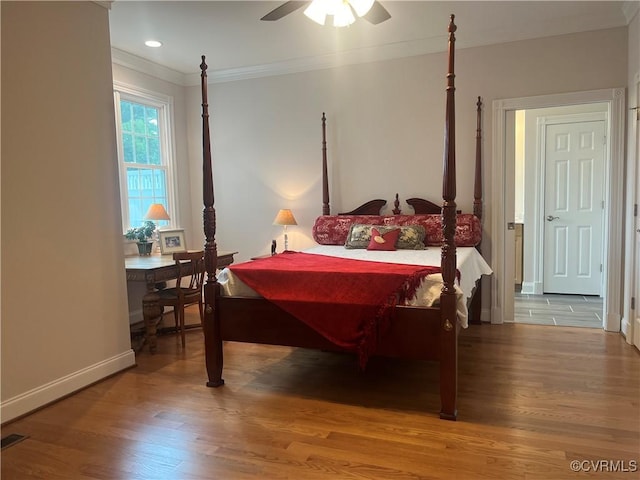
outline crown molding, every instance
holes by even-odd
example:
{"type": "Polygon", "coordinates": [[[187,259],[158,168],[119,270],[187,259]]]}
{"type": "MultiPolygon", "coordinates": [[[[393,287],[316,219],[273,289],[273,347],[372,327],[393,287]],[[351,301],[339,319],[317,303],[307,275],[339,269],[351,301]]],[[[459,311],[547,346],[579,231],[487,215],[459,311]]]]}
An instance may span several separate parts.
{"type": "Polygon", "coordinates": [[[626,20],[628,26],[640,9],[640,2],[636,1],[627,1],[623,2],[622,7],[622,11],[626,20]]]}
{"type": "MultiPolygon", "coordinates": [[[[214,69],[210,68],[207,73],[208,83],[213,84],[298,73],[388,60],[434,53],[444,52],[443,34],[436,36],[373,47],[367,47],[329,54],[288,60],[279,62],[231,68],[214,69]]],[[[189,73],[182,73],[151,61],[112,47],[112,63],[182,86],[196,86],[200,84],[200,71],[189,73]]],[[[640,1],[625,1],[621,8],[628,23],[638,14],[640,1]]],[[[457,41],[457,49],[496,43],[500,40],[494,39],[485,43],[470,45],[461,40],[457,41]]]]}
{"type": "MultiPolygon", "coordinates": [[[[442,36],[436,36],[416,40],[373,47],[369,47],[319,56],[301,58],[280,62],[243,67],[213,70],[208,70],[208,82],[213,84],[257,78],[333,68],[348,65],[368,63],[443,51],[442,46],[442,36]]],[[[185,74],[119,49],[112,47],[112,63],[182,86],[195,86],[200,84],[200,72],[185,74]]]]}
{"type": "MultiPolygon", "coordinates": [[[[344,66],[382,61],[444,51],[442,47],[442,35],[417,40],[351,50],[332,54],[301,58],[280,62],[228,69],[212,70],[208,71],[208,84],[220,83],[311,71],[334,68],[344,66]]],[[[200,73],[185,74],[186,86],[194,86],[200,83],[200,73]]]]}
{"type": "Polygon", "coordinates": [[[187,86],[185,74],[148,60],[113,47],[111,48],[112,58],[112,63],[117,64],[154,77],[182,86],[187,86]]]}
{"type": "Polygon", "coordinates": [[[101,1],[97,0],[93,0],[93,4],[94,3],[107,9],[108,10],[112,9],[111,8],[111,6],[114,0],[105,0],[101,1]]]}

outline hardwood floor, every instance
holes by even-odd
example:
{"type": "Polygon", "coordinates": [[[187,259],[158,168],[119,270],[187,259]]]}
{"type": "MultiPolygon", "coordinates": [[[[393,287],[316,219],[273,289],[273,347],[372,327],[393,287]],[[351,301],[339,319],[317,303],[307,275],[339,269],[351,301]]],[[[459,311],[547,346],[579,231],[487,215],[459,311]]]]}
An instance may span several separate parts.
{"type": "Polygon", "coordinates": [[[634,466],[640,463],[640,354],[617,334],[589,329],[516,324],[491,326],[485,324],[462,331],[459,346],[459,421],[439,420],[438,368],[434,363],[373,359],[362,374],[351,356],[291,348],[225,343],[225,387],[206,389],[201,330],[187,330],[187,348],[182,352],[178,335],[160,337],[156,356],[144,351],[137,356],[138,366],[103,381],[2,428],[2,437],[15,432],[29,437],[2,451],[2,480],[54,479],[155,479],[160,480],[221,479],[334,479],[565,479],[582,477],[614,479],[639,478],[634,466]],[[600,468],[600,472],[572,473],[571,461],[578,460],[585,469],[600,468]]]}

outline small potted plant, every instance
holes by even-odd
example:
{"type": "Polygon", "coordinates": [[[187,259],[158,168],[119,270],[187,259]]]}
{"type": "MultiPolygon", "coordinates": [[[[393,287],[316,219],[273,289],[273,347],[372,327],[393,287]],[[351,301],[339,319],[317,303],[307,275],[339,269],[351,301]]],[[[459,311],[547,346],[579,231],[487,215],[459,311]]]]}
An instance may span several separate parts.
{"type": "Polygon", "coordinates": [[[153,242],[150,240],[154,233],[156,227],[155,222],[146,220],[141,227],[130,228],[125,234],[125,238],[129,240],[137,240],[138,250],[140,255],[151,255],[153,242]]]}

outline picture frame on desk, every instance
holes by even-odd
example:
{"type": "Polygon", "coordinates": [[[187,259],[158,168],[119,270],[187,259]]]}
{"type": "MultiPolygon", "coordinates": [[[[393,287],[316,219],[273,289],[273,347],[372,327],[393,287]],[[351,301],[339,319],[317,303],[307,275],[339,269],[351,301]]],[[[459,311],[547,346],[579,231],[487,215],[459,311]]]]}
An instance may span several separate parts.
{"type": "Polygon", "coordinates": [[[159,237],[160,249],[162,254],[171,254],[177,252],[183,252],[187,250],[185,238],[184,229],[172,229],[170,230],[159,230],[159,237]]]}

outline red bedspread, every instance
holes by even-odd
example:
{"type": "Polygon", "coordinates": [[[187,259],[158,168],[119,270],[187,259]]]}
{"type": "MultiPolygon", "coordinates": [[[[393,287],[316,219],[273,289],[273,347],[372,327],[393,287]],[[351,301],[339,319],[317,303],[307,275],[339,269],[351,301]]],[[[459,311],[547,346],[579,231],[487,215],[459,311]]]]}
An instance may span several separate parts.
{"type": "Polygon", "coordinates": [[[294,252],[284,252],[274,256],[230,266],[230,270],[245,283],[265,298],[302,321],[332,342],[341,347],[358,352],[361,366],[364,367],[369,356],[375,351],[377,343],[389,322],[394,306],[412,297],[423,278],[429,274],[440,272],[440,267],[397,264],[338,258],[329,256],[294,252]]]}

